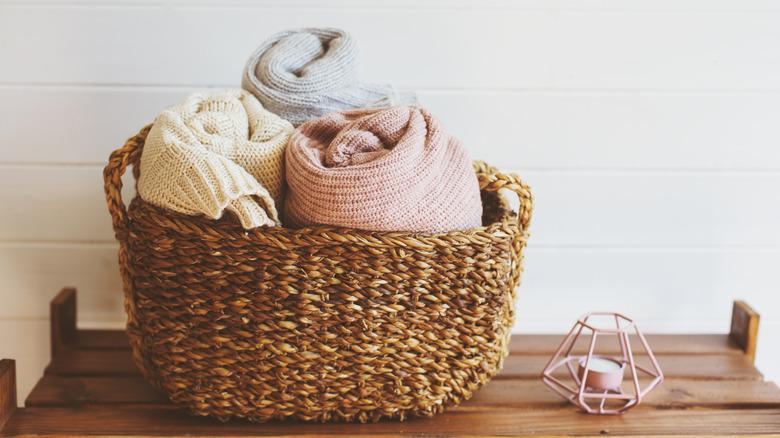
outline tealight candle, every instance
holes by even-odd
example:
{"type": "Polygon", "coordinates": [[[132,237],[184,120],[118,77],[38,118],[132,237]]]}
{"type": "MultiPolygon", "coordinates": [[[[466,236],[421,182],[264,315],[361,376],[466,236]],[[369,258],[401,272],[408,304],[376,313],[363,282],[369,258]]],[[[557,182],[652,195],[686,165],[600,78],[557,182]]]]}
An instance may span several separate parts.
{"type": "MultiPolygon", "coordinates": [[[[584,386],[604,391],[619,388],[622,383],[624,371],[624,364],[618,361],[612,359],[595,357],[591,357],[588,363],[588,373],[584,386]]],[[[581,380],[584,376],[587,357],[583,357],[579,362],[578,376],[581,380]]]]}

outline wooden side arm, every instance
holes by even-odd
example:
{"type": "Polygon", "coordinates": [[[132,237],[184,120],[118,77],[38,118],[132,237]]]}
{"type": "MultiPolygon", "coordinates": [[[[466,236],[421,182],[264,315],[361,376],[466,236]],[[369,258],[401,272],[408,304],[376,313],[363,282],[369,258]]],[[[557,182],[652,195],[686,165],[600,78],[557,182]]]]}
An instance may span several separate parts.
{"type": "Polygon", "coordinates": [[[756,348],[760,315],[747,304],[743,301],[737,299],[733,304],[730,334],[730,336],[752,361],[755,361],[756,348]]]}
{"type": "Polygon", "coordinates": [[[0,362],[0,430],[2,430],[5,424],[17,408],[17,397],[16,378],[15,361],[11,359],[2,359],[0,362]]]}
{"type": "Polygon", "coordinates": [[[51,355],[52,359],[56,357],[57,353],[66,347],[73,338],[76,332],[76,311],[77,307],[76,298],[76,292],[75,288],[64,288],[59,293],[50,303],[51,351],[51,355]]]}

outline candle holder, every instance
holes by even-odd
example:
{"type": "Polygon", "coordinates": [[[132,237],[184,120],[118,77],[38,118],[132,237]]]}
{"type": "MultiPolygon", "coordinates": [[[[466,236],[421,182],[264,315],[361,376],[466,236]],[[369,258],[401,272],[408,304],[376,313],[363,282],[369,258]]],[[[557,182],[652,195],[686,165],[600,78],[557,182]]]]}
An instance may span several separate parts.
{"type": "Polygon", "coordinates": [[[581,316],[548,363],[542,374],[543,382],[561,396],[591,414],[608,414],[619,415],[638,405],[646,394],[660,384],[663,379],[663,374],[645,338],[632,320],[616,313],[591,312],[581,316]],[[629,336],[633,330],[645,351],[653,370],[636,363],[631,348],[629,336]],[[587,354],[574,354],[576,344],[589,329],[590,333],[587,354]],[[653,379],[642,390],[640,383],[638,371],[653,379]],[[610,338],[617,339],[618,350],[604,345],[602,340],[610,338]],[[622,388],[624,376],[630,376],[631,390],[625,393],[622,388]],[[604,354],[596,354],[609,349],[620,352],[619,358],[604,354]],[[557,371],[563,368],[568,369],[568,375],[557,371]],[[605,406],[608,401],[619,406],[609,407],[605,406]],[[595,402],[593,408],[587,401],[595,402]],[[564,351],[563,359],[558,359],[564,351]],[[597,345],[599,338],[602,343],[597,345]]]}

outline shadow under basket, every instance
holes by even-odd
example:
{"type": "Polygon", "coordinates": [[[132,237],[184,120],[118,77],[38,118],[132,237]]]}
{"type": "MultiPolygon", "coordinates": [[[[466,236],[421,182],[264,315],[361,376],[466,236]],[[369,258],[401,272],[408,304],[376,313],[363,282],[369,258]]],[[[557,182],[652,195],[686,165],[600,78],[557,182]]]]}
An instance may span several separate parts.
{"type": "Polygon", "coordinates": [[[508,348],[532,207],[531,190],[514,174],[501,174],[484,163],[474,162],[484,206],[483,227],[432,235],[397,232],[374,232],[335,227],[287,228],[270,226],[246,231],[237,222],[184,215],[152,206],[136,196],[126,209],[121,197],[122,175],[131,163],[136,180],[147,127],[112,154],[104,173],[107,200],[120,250],[119,263],[124,285],[127,330],[135,361],[147,379],[177,404],[195,414],[225,420],[237,416],[258,422],[286,418],[314,421],[372,421],[434,415],[467,399],[500,370],[508,348]],[[512,212],[498,191],[504,187],[519,195],[519,215],[512,212]]]}

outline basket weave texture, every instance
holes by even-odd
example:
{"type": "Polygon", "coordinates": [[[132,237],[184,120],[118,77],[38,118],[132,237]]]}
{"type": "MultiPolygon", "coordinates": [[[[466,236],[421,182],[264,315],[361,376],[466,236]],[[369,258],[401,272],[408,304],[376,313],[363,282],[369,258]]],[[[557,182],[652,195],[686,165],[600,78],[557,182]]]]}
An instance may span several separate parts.
{"type": "Polygon", "coordinates": [[[502,174],[483,163],[474,163],[483,199],[483,226],[436,235],[368,231],[331,227],[292,229],[272,226],[245,231],[237,222],[185,215],[158,208],[135,196],[126,210],[121,197],[122,176],[132,163],[135,179],[148,126],[112,154],[104,173],[108,206],[120,246],[119,259],[124,285],[127,328],[135,362],[149,381],[176,403],[195,414],[219,418],[244,417],[256,422],[286,418],[316,421],[361,421],[433,415],[468,398],[501,369],[508,347],[532,206],[530,190],[515,174],[502,174]],[[505,187],[520,197],[519,214],[515,215],[498,191],[505,187]]]}

